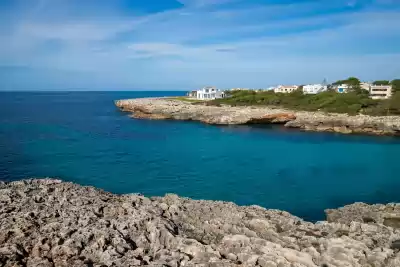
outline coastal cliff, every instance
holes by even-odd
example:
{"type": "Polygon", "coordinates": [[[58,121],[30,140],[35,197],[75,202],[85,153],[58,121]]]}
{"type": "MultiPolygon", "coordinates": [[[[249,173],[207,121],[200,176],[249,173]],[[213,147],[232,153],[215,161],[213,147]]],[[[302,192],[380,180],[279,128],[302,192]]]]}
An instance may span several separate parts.
{"type": "Polygon", "coordinates": [[[151,119],[161,119],[190,120],[199,121],[210,124],[224,125],[257,124],[280,124],[290,128],[297,128],[309,131],[321,131],[345,133],[359,133],[381,135],[400,135],[400,116],[372,116],[360,115],[352,116],[345,114],[329,114],[321,112],[294,111],[269,107],[215,106],[211,106],[204,104],[193,103],[177,100],[165,98],[141,98],[115,101],[115,105],[123,111],[132,112],[132,117],[136,118],[151,119]]]}
{"type": "Polygon", "coordinates": [[[136,194],[116,195],[92,188],[50,179],[28,180],[0,184],[0,266],[114,266],[240,266],[285,267],[352,267],[400,267],[400,205],[395,204],[381,205],[369,205],[358,203],[336,210],[326,210],[328,221],[315,223],[306,222],[284,211],[264,209],[258,206],[239,206],[228,202],[196,200],[170,195],[149,198],[136,194]]]}

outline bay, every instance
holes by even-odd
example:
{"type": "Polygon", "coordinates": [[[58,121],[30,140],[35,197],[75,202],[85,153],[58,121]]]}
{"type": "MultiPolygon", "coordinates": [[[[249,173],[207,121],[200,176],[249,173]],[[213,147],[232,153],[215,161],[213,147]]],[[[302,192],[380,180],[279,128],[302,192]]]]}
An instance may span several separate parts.
{"type": "Polygon", "coordinates": [[[113,101],[118,99],[161,96],[183,95],[184,92],[115,92],[0,92],[0,180],[7,181],[33,177],[53,177],[86,185],[94,186],[116,193],[140,193],[150,196],[172,193],[197,199],[232,201],[241,205],[256,204],[267,208],[282,209],[311,221],[324,219],[323,209],[334,208],[359,201],[370,203],[400,202],[400,165],[397,158],[400,151],[400,140],[393,137],[383,137],[301,132],[280,127],[226,126],[212,126],[195,122],[136,120],[114,107],[113,101]]]}

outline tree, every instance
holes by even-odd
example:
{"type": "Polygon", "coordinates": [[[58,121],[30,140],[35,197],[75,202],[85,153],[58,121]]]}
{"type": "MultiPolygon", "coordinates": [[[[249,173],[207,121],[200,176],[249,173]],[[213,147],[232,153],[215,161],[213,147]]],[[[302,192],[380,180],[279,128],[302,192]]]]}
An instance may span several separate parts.
{"type": "Polygon", "coordinates": [[[361,94],[362,92],[362,90],[360,84],[360,80],[358,78],[354,77],[349,77],[345,82],[345,84],[349,85],[349,91],[352,91],[358,94],[361,94]]]}
{"type": "Polygon", "coordinates": [[[396,92],[388,101],[388,110],[390,113],[391,114],[396,114],[396,115],[400,114],[400,92],[396,92]]]}
{"type": "Polygon", "coordinates": [[[374,80],[373,85],[389,85],[390,83],[390,81],[386,80],[378,80],[376,81],[375,82],[374,80]]]}
{"type": "Polygon", "coordinates": [[[347,84],[352,85],[358,85],[360,84],[360,80],[358,78],[354,77],[350,77],[346,80],[347,82],[347,84]]]}
{"type": "Polygon", "coordinates": [[[344,80],[339,80],[333,83],[333,85],[348,84],[346,85],[355,86],[360,85],[360,80],[358,78],[354,77],[349,77],[348,79],[344,80]]]}
{"type": "Polygon", "coordinates": [[[334,85],[338,85],[345,84],[347,80],[339,80],[333,83],[331,84],[334,85]]]}
{"type": "Polygon", "coordinates": [[[396,79],[391,81],[392,89],[394,92],[399,92],[400,90],[400,79],[396,79]]]}

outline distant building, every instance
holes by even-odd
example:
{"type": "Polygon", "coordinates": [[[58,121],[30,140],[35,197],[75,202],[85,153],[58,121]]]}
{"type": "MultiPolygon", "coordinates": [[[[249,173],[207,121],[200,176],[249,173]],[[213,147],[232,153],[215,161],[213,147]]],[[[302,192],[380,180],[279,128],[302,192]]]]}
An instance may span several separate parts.
{"type": "MultiPolygon", "coordinates": [[[[342,84],[340,85],[333,85],[331,88],[335,90],[336,92],[341,93],[347,93],[351,87],[347,84],[342,84]]],[[[360,84],[360,88],[369,92],[370,90],[371,84],[367,82],[361,82],[360,84]]]]}
{"type": "Polygon", "coordinates": [[[386,99],[391,97],[392,93],[392,86],[390,85],[371,85],[370,88],[370,97],[373,99],[386,99]]]}
{"type": "Polygon", "coordinates": [[[193,98],[197,98],[197,91],[195,90],[193,91],[191,91],[186,94],[187,96],[193,98]]]}
{"type": "Polygon", "coordinates": [[[345,84],[340,84],[342,85],[337,85],[336,87],[336,91],[339,93],[347,93],[349,89],[349,85],[345,84]]]}
{"type": "Polygon", "coordinates": [[[194,91],[189,92],[190,96],[201,100],[210,100],[214,99],[223,98],[225,97],[225,93],[214,87],[205,87],[200,90],[194,91]]]}
{"type": "Polygon", "coordinates": [[[364,90],[370,91],[371,85],[370,83],[366,82],[361,82],[360,85],[361,89],[365,89],[364,90]]]}
{"type": "Polygon", "coordinates": [[[279,85],[278,87],[274,89],[274,92],[277,93],[290,93],[298,89],[300,87],[296,85],[283,86],[285,85],[279,85]]]}
{"type": "Polygon", "coordinates": [[[232,88],[227,91],[238,91],[247,90],[251,90],[248,88],[232,88]]]}
{"type": "Polygon", "coordinates": [[[307,85],[303,86],[303,93],[306,94],[317,94],[328,90],[327,86],[322,84],[309,84],[311,85],[307,85]]]}

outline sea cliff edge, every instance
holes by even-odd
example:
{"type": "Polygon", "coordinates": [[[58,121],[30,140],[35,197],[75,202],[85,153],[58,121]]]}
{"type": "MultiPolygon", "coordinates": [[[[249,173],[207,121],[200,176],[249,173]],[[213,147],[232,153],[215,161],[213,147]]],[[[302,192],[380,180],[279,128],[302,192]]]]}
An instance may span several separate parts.
{"type": "Polygon", "coordinates": [[[194,200],[169,194],[164,197],[145,197],[139,194],[114,195],[98,189],[51,179],[41,179],[0,183],[0,266],[152,266],[216,266],[307,267],[341,267],[345,266],[370,267],[400,267],[400,204],[372,205],[358,203],[334,210],[326,210],[327,221],[315,223],[307,222],[284,211],[267,209],[257,206],[238,206],[230,202],[194,200]]]}
{"type": "Polygon", "coordinates": [[[116,100],[115,105],[123,111],[131,112],[133,118],[152,119],[166,119],[199,121],[207,124],[226,125],[257,124],[280,124],[290,128],[297,128],[308,131],[316,131],[335,132],[348,134],[353,133],[357,133],[379,135],[400,135],[400,116],[376,116],[358,115],[352,116],[345,114],[299,111],[295,111],[284,109],[259,106],[212,106],[205,104],[192,103],[171,98],[140,98],[136,99],[116,100]]]}

